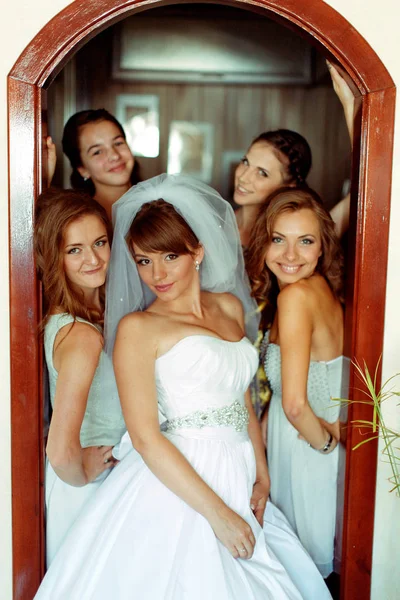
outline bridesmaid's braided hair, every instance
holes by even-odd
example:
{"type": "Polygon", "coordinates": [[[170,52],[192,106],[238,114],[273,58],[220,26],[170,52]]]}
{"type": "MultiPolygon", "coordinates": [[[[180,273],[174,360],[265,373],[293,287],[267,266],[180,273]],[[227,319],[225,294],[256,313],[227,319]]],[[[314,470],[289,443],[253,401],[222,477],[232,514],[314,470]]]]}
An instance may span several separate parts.
{"type": "Polygon", "coordinates": [[[299,187],[306,185],[306,179],[311,168],[312,164],[312,156],[310,146],[304,137],[297,132],[286,129],[279,129],[274,131],[270,131],[262,133],[253,140],[252,145],[259,142],[264,142],[269,144],[276,152],[278,160],[282,160],[282,154],[287,160],[287,164],[286,168],[288,177],[285,183],[294,183],[299,187]]]}

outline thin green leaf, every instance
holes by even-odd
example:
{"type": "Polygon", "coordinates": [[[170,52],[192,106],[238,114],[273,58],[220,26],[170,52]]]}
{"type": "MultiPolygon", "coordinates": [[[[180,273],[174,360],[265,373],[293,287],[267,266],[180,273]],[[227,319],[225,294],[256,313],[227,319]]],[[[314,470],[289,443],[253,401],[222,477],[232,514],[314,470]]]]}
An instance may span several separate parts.
{"type": "Polygon", "coordinates": [[[356,450],[357,449],[363,445],[367,443],[376,439],[378,439],[379,436],[374,436],[372,437],[371,437],[358,443],[357,445],[353,446],[352,450],[356,450]]]}
{"type": "MultiPolygon", "coordinates": [[[[381,460],[390,464],[392,475],[389,479],[390,483],[394,485],[390,491],[395,491],[400,497],[400,477],[399,473],[400,461],[400,456],[396,455],[400,449],[395,444],[400,437],[400,433],[392,429],[385,426],[381,408],[382,403],[391,398],[396,397],[400,397],[400,391],[396,391],[388,385],[396,378],[400,376],[400,373],[397,373],[384,382],[380,390],[377,390],[378,375],[381,363],[381,356],[375,367],[372,378],[365,360],[362,361],[362,365],[356,360],[352,361],[355,371],[355,376],[363,383],[363,388],[353,387],[353,393],[358,391],[364,400],[353,399],[353,400],[337,398],[332,400],[343,402],[348,406],[354,404],[363,404],[372,407],[372,416],[371,420],[363,419],[356,419],[350,422],[348,426],[357,427],[360,435],[364,437],[369,434],[373,434],[357,443],[353,448],[354,451],[367,443],[377,439],[381,436],[384,444],[383,448],[381,452],[382,456],[381,460]]],[[[396,406],[400,406],[399,402],[396,406]]]]}

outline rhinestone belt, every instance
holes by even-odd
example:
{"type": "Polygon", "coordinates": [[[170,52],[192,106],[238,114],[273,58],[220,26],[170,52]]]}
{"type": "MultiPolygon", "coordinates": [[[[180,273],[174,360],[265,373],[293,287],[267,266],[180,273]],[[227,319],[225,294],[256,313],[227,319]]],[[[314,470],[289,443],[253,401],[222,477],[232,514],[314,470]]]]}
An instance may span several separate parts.
{"type": "Polygon", "coordinates": [[[231,427],[239,432],[247,430],[249,419],[247,408],[237,400],[231,404],[220,408],[211,408],[205,411],[198,410],[183,417],[177,417],[166,421],[163,428],[164,431],[172,431],[177,429],[188,428],[219,427],[231,427]]]}

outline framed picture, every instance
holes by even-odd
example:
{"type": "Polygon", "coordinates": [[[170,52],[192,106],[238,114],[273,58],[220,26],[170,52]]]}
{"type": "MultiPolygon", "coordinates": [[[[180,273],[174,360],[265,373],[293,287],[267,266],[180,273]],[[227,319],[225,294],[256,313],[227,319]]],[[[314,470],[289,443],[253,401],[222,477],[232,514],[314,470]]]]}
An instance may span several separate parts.
{"type": "Polygon", "coordinates": [[[222,197],[232,203],[233,203],[234,186],[234,181],[235,171],[244,155],[243,151],[232,150],[234,151],[226,151],[222,153],[221,160],[221,170],[220,168],[221,177],[219,189],[222,197]]]}
{"type": "Polygon", "coordinates": [[[213,125],[209,123],[180,121],[171,121],[169,130],[168,149],[168,158],[167,173],[181,173],[190,175],[206,183],[211,183],[212,178],[214,133],[213,125]]]}
{"type": "Polygon", "coordinates": [[[116,96],[116,116],[125,130],[128,143],[134,155],[146,157],[157,157],[159,154],[159,98],[157,95],[139,94],[121,94],[116,96]]]}

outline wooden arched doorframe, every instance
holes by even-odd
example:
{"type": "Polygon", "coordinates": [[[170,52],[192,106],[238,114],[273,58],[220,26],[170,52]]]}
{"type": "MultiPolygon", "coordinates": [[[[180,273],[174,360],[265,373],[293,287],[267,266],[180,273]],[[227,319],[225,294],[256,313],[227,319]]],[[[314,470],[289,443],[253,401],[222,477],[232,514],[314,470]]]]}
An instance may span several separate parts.
{"type": "MultiPolygon", "coordinates": [[[[43,447],[41,395],[41,354],[37,336],[37,325],[39,301],[32,250],[32,229],[34,200],[40,190],[42,177],[43,133],[46,105],[46,88],[75,52],[94,35],[128,15],[171,2],[160,0],[152,2],[136,0],[76,0],[50,21],[31,42],[18,59],[8,77],[9,119],[10,282],[11,342],[13,565],[14,599],[31,600],[43,574],[43,447]]],[[[278,21],[312,40],[348,74],[358,94],[357,102],[361,136],[355,143],[355,179],[358,192],[352,200],[355,226],[354,292],[348,303],[347,345],[350,356],[365,360],[373,369],[382,351],[383,337],[395,95],[394,84],[383,64],[360,34],[339,14],[321,0],[262,0],[250,3],[246,0],[220,0],[219,3],[251,10],[278,21]]],[[[346,471],[345,516],[341,599],[363,600],[369,597],[372,549],[377,446],[369,443],[362,452],[348,453],[346,471]]],[[[353,406],[350,418],[367,418],[365,407],[353,406]]],[[[348,450],[356,443],[358,432],[349,430],[348,450]]]]}

